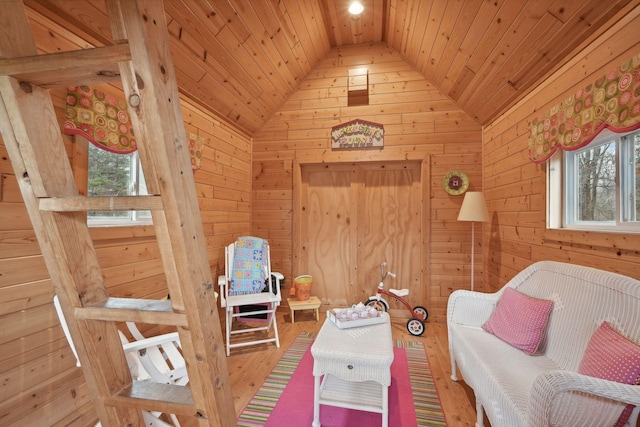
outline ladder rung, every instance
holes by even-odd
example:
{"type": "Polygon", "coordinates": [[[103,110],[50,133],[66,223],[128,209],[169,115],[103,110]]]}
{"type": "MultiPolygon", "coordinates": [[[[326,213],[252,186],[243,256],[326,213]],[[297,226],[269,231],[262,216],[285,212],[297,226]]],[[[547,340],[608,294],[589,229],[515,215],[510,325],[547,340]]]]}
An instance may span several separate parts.
{"type": "Polygon", "coordinates": [[[85,67],[78,67],[73,69],[44,71],[39,73],[16,75],[12,76],[21,82],[22,89],[29,90],[29,86],[37,86],[46,89],[54,89],[60,87],[83,85],[95,85],[119,83],[121,81],[119,68],[117,64],[106,64],[101,66],[85,67]]]}
{"type": "Polygon", "coordinates": [[[115,298],[111,297],[102,302],[83,307],[79,307],[75,309],[75,315],[77,319],[85,320],[122,321],[128,321],[140,323],[181,326],[187,326],[187,321],[186,314],[174,312],[170,300],[157,300],[125,298],[115,298]]]}
{"type": "Polygon", "coordinates": [[[197,411],[194,405],[190,387],[168,384],[163,384],[155,382],[151,380],[133,381],[131,385],[126,387],[114,396],[105,398],[105,404],[113,406],[123,406],[150,411],[157,411],[179,415],[196,416],[197,411]]]}
{"type": "Polygon", "coordinates": [[[119,44],[117,45],[82,50],[45,54],[18,58],[0,59],[0,75],[10,75],[23,82],[29,83],[46,88],[58,86],[85,84],[106,83],[120,81],[118,62],[131,60],[129,44],[119,44]]]}
{"type": "Polygon", "coordinates": [[[65,212],[93,211],[91,210],[102,211],[137,210],[150,210],[155,211],[163,209],[162,200],[161,196],[121,196],[119,197],[79,197],[57,198],[43,198],[39,199],[39,209],[42,211],[65,212]]]}

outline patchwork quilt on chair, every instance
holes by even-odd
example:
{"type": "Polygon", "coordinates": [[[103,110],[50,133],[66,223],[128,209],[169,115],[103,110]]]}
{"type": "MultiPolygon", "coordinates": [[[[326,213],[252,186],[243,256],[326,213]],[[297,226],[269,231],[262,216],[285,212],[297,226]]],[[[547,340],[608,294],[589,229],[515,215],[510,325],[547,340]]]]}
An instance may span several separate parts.
{"type": "Polygon", "coordinates": [[[255,237],[244,236],[238,238],[235,245],[234,253],[234,257],[230,281],[229,295],[237,295],[258,293],[263,291],[266,286],[265,282],[267,278],[268,242],[263,239],[255,237]]]}

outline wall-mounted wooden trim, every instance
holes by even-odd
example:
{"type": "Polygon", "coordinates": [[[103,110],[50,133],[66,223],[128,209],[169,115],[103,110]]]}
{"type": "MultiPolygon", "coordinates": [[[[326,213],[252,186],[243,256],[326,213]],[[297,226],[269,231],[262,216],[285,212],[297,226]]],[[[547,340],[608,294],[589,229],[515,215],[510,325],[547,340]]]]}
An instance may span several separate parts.
{"type": "Polygon", "coordinates": [[[294,159],[292,172],[293,188],[292,196],[293,214],[292,234],[293,242],[293,249],[292,253],[293,257],[292,264],[293,273],[301,271],[301,261],[300,257],[302,244],[301,241],[301,225],[302,193],[302,164],[298,159],[294,159]]]}
{"type": "Polygon", "coordinates": [[[542,240],[542,244],[580,246],[586,249],[592,248],[607,249],[615,252],[616,250],[625,251],[632,251],[636,252],[640,246],[640,234],[620,233],[609,233],[593,231],[561,229],[545,229],[542,240]]]}
{"type": "Polygon", "coordinates": [[[431,289],[430,276],[431,255],[430,257],[431,215],[431,185],[430,181],[431,173],[431,156],[428,155],[423,158],[421,165],[422,201],[422,211],[421,216],[422,222],[421,269],[422,267],[421,277],[422,289],[421,287],[422,294],[418,300],[427,302],[432,301],[430,293],[431,289]]]}
{"type": "Polygon", "coordinates": [[[422,161],[431,154],[424,151],[417,150],[412,146],[397,146],[393,147],[387,147],[378,150],[372,149],[361,151],[332,151],[328,150],[323,152],[320,157],[317,150],[297,150],[295,153],[295,162],[302,164],[342,163],[353,162],[353,163],[382,161],[386,162],[409,161],[422,161]]]}

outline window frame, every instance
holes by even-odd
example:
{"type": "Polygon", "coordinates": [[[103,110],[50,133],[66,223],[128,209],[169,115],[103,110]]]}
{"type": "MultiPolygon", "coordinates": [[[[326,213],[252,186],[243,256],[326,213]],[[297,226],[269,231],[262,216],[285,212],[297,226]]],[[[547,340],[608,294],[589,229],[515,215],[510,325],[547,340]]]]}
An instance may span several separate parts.
{"type": "MultiPolygon", "coordinates": [[[[142,211],[128,210],[128,217],[90,216],[87,211],[87,225],[90,227],[113,227],[136,226],[148,226],[153,224],[152,216],[150,211],[142,211]]],[[[131,173],[129,181],[130,191],[132,197],[139,195],[148,195],[147,188],[138,151],[126,154],[110,153],[114,155],[130,156],[131,173]]],[[[86,184],[87,190],[87,196],[89,193],[89,155],[90,150],[100,150],[100,148],[95,146],[87,140],[87,180],[86,184]]]]}
{"type": "Polygon", "coordinates": [[[614,233],[625,233],[640,234],[640,217],[630,221],[623,221],[623,215],[630,216],[630,211],[635,213],[633,204],[623,200],[622,192],[628,195],[630,191],[635,191],[635,181],[632,167],[623,165],[634,159],[634,148],[633,135],[640,134],[640,130],[616,133],[605,128],[592,142],[585,146],[573,151],[557,150],[547,163],[547,229],[557,229],[614,233]],[[569,201],[572,191],[568,188],[572,181],[568,174],[572,173],[572,168],[569,162],[582,152],[592,149],[614,139],[616,168],[615,185],[615,216],[613,221],[572,221],[569,216],[573,214],[572,210],[575,205],[574,201],[569,201]],[[623,138],[629,138],[629,142],[623,143],[623,138]]]}

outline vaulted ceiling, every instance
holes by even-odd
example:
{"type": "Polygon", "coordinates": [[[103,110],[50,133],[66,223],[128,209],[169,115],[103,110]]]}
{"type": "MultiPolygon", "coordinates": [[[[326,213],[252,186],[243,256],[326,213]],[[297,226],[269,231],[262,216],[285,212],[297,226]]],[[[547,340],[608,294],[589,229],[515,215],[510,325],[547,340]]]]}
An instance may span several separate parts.
{"type": "MultiPolygon", "coordinates": [[[[353,44],[381,42],[398,52],[433,84],[482,124],[487,124],[535,87],[537,82],[562,66],[577,48],[603,32],[612,18],[639,4],[640,0],[360,0],[365,9],[357,18],[346,12],[350,0],[164,0],[174,62],[181,94],[196,103],[206,107],[248,134],[253,134],[276,112],[316,65],[334,48],[353,44]]],[[[54,0],[26,0],[36,33],[41,35],[43,51],[68,50],[74,45],[87,47],[113,44],[104,4],[100,1],[54,0]],[[53,24],[55,31],[46,30],[53,24]]]]}

